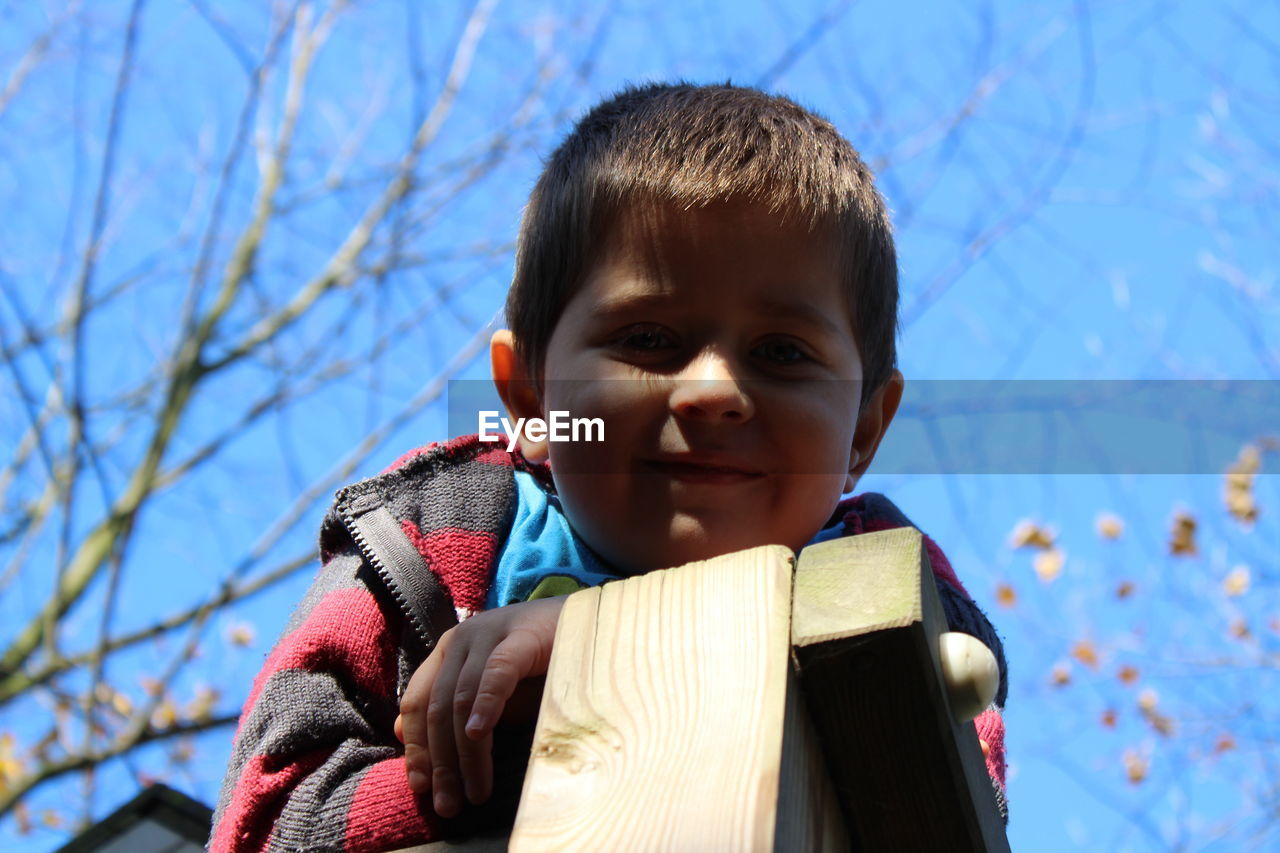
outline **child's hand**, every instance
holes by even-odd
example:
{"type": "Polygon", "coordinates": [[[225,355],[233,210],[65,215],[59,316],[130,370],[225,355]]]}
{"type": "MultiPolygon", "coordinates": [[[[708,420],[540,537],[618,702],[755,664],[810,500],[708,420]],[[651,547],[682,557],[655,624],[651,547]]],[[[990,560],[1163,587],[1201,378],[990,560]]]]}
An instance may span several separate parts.
{"type": "Polygon", "coordinates": [[[404,744],[409,787],[418,794],[432,789],[434,810],[442,817],[453,817],[461,811],[459,776],[468,801],[474,804],[484,803],[492,792],[492,731],[520,680],[545,674],[549,662],[558,616],[566,597],[562,596],[506,606],[477,614],[446,632],[410,680],[400,704],[400,715],[395,722],[395,734],[404,744]]]}

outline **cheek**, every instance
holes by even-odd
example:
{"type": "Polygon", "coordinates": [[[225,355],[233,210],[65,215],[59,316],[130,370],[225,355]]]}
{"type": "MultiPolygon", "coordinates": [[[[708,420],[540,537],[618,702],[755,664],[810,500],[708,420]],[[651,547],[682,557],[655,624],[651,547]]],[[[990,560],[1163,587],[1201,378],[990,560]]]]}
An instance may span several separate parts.
{"type": "Polygon", "coordinates": [[[655,409],[661,409],[665,404],[665,397],[654,383],[639,379],[610,378],[587,380],[565,380],[548,383],[547,409],[567,411],[574,417],[597,417],[604,420],[607,438],[611,427],[625,429],[639,419],[650,416],[655,409]]]}
{"type": "Polygon", "coordinates": [[[615,569],[628,573],[637,568],[628,562],[636,557],[636,536],[638,516],[634,506],[634,496],[627,491],[626,478],[588,473],[554,475],[554,479],[564,513],[576,535],[615,569]]]}
{"type": "Polygon", "coordinates": [[[847,472],[855,425],[844,403],[830,404],[801,399],[796,401],[772,407],[770,411],[768,431],[771,443],[785,461],[787,474],[842,476],[847,472]]]}
{"type": "Polygon", "coordinates": [[[785,527],[776,531],[778,539],[798,553],[828,522],[843,493],[845,478],[844,473],[837,475],[808,475],[792,477],[776,516],[785,527]]]}
{"type": "Polygon", "coordinates": [[[548,410],[567,411],[570,418],[597,419],[602,426],[603,441],[551,444],[551,469],[574,474],[615,474],[631,472],[636,454],[642,454],[656,445],[667,414],[665,398],[649,384],[641,380],[611,379],[603,380],[562,382],[558,394],[548,395],[548,410]]]}
{"type": "Polygon", "coordinates": [[[571,418],[592,422],[581,427],[578,441],[551,442],[548,447],[551,470],[557,475],[557,488],[563,492],[566,488],[576,494],[615,491],[618,478],[632,471],[637,449],[645,446],[643,421],[630,412],[621,413],[607,406],[593,405],[591,401],[568,401],[556,410],[569,411],[571,418]],[[565,478],[565,487],[560,486],[560,478],[565,478]]]}

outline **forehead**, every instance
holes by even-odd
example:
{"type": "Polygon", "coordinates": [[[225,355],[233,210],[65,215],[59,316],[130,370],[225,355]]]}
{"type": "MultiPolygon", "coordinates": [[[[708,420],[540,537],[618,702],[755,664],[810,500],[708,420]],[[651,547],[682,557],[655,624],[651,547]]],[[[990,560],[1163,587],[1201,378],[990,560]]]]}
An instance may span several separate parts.
{"type": "Polygon", "coordinates": [[[761,206],[738,202],[683,209],[673,204],[635,204],[614,215],[606,226],[586,278],[597,290],[603,285],[611,289],[656,294],[679,290],[690,296],[715,284],[733,283],[744,298],[751,295],[768,302],[786,302],[819,291],[828,291],[847,309],[850,304],[844,262],[830,228],[813,228],[761,206]]]}
{"type": "Polygon", "coordinates": [[[761,205],[735,201],[686,208],[672,202],[647,203],[637,202],[626,206],[608,218],[597,257],[624,257],[633,263],[652,264],[663,254],[677,253],[713,254],[720,249],[741,248],[766,249],[796,260],[817,255],[835,263],[835,243],[828,228],[807,226],[796,216],[773,211],[761,205]]]}

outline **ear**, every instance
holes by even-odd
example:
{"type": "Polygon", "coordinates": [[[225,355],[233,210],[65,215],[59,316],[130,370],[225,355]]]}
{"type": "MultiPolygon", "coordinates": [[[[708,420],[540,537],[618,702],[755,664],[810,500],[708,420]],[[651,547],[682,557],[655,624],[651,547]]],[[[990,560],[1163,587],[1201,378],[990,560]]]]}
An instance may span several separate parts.
{"type": "MultiPolygon", "coordinates": [[[[516,423],[519,419],[544,418],[539,390],[535,381],[529,374],[524,362],[516,356],[515,339],[511,331],[503,329],[495,332],[491,339],[490,351],[492,375],[495,386],[512,422],[516,423]]],[[[531,462],[538,463],[544,462],[548,455],[548,443],[545,439],[537,442],[530,441],[522,432],[517,438],[517,446],[525,458],[531,462]]]]}
{"type": "Polygon", "coordinates": [[[844,489],[845,493],[851,492],[872,461],[880,443],[898,409],[904,389],[904,377],[900,371],[894,370],[862,407],[856,427],[849,462],[848,474],[844,489]]]}

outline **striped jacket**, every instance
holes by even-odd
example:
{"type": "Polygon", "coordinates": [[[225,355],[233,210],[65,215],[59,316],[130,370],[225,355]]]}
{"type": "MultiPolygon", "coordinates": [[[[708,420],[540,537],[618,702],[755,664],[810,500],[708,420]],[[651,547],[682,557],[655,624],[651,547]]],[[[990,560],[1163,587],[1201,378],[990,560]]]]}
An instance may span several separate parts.
{"type": "MultiPolygon", "coordinates": [[[[530,732],[510,732],[495,742],[495,794],[490,803],[447,821],[433,814],[429,796],[415,796],[407,786],[402,746],[392,732],[400,697],[412,674],[445,630],[483,607],[493,569],[515,513],[515,469],[527,470],[550,488],[548,471],[494,445],[467,436],[406,454],[382,474],[340,490],[323,523],[320,538],[322,568],[252,685],[238,728],[215,815],[209,846],[212,851],[391,850],[512,821],[529,752],[530,732]]],[[[974,721],[990,748],[987,763],[1001,811],[1005,813],[1002,709],[1006,693],[1006,665],[999,637],[960,584],[941,550],[925,539],[950,628],[975,634],[995,652],[1002,677],[996,703],[974,721]]],[[[885,497],[868,493],[840,504],[838,510],[850,535],[910,524],[885,497]]]]}

